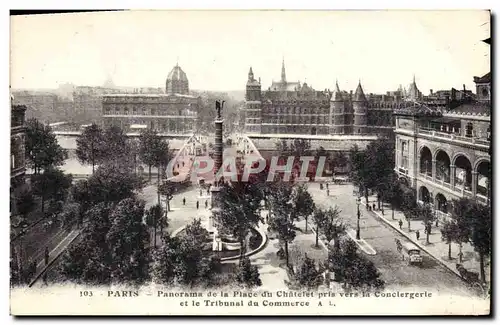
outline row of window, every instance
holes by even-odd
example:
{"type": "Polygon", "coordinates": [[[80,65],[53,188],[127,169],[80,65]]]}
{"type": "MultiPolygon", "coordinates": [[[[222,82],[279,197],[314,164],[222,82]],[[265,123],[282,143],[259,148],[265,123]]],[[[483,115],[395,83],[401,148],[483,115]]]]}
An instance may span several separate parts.
{"type": "Polygon", "coordinates": [[[295,107],[279,106],[275,106],[263,105],[262,110],[263,113],[267,113],[290,114],[330,114],[330,107],[295,107]]]}
{"type": "Polygon", "coordinates": [[[176,120],[169,120],[168,122],[150,121],[127,121],[113,120],[109,120],[105,122],[106,127],[113,125],[119,127],[127,132],[138,132],[142,129],[134,129],[130,127],[136,124],[141,125],[158,131],[167,133],[172,132],[172,133],[185,132],[194,130],[195,126],[195,122],[180,122],[176,120]]]}
{"type": "Polygon", "coordinates": [[[144,109],[146,108],[140,109],[134,108],[130,109],[126,108],[119,108],[113,109],[106,107],[104,111],[108,115],[143,115],[166,116],[184,116],[193,117],[197,116],[197,112],[193,110],[185,109],[181,109],[173,110],[175,109],[164,110],[160,109],[158,110],[153,108],[149,109],[144,109]]]}
{"type": "Polygon", "coordinates": [[[329,124],[329,116],[264,116],[262,119],[263,123],[278,123],[299,124],[329,124]]]}

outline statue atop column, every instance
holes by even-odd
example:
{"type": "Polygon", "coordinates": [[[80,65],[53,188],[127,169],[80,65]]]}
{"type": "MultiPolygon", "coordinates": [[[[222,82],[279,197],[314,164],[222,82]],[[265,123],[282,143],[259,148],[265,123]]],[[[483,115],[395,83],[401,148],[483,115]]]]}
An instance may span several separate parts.
{"type": "Polygon", "coordinates": [[[217,100],[216,103],[216,109],[217,115],[216,117],[219,121],[222,117],[221,116],[221,111],[223,108],[225,101],[221,101],[217,100]]]}

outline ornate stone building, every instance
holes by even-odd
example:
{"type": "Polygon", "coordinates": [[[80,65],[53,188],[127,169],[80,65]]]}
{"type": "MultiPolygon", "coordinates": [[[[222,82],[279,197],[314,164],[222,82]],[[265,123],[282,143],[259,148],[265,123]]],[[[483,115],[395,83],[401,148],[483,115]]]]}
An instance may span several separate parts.
{"type": "MultiPolygon", "coordinates": [[[[394,123],[392,114],[395,108],[409,106],[400,90],[383,95],[365,94],[360,81],[354,93],[341,90],[337,82],[333,90],[326,89],[318,92],[305,82],[289,82],[286,77],[285,65],[283,61],[280,81],[274,82],[266,91],[262,91],[260,79],[256,81],[252,68],[250,68],[246,88],[246,103],[240,110],[240,124],[244,124],[244,132],[251,134],[291,134],[314,135],[375,135],[392,132],[394,123]]],[[[414,81],[409,88],[407,99],[417,99],[422,96],[414,81]]]]}
{"type": "Polygon", "coordinates": [[[189,95],[189,86],[187,76],[177,64],[168,75],[166,82],[166,93],[160,94],[146,94],[142,93],[126,94],[108,94],[102,96],[102,105],[104,126],[115,125],[119,126],[126,132],[138,132],[143,129],[148,128],[154,129],[161,133],[172,134],[180,134],[191,133],[196,129],[198,121],[197,119],[198,111],[201,106],[201,102],[200,98],[189,95]]]}
{"type": "MultiPolygon", "coordinates": [[[[490,153],[491,101],[481,99],[479,94],[478,101],[470,97],[464,97],[459,100],[453,98],[446,104],[437,104],[421,102],[412,107],[395,111],[396,123],[395,133],[396,137],[396,171],[404,181],[417,190],[418,200],[434,204],[437,214],[444,216],[448,215],[450,211],[450,201],[462,197],[469,197],[484,203],[488,203],[490,195],[491,161],[490,153]]],[[[474,79],[478,84],[477,88],[490,87],[483,84],[484,79],[474,79]]]]}

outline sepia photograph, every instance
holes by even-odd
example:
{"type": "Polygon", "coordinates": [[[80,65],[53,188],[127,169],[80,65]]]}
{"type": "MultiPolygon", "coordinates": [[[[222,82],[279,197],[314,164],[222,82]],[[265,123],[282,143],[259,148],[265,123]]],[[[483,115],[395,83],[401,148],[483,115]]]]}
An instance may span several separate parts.
{"type": "Polygon", "coordinates": [[[454,316],[491,315],[492,214],[491,77],[491,11],[483,10],[123,10],[10,15],[10,314],[16,316],[57,315],[303,315],[454,316]]]}

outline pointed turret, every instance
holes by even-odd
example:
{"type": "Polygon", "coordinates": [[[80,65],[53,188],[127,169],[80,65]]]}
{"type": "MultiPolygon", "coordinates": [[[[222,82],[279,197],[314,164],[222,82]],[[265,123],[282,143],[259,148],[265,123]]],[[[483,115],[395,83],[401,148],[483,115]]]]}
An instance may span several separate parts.
{"type": "Polygon", "coordinates": [[[339,88],[338,82],[336,79],[336,83],[333,92],[332,91],[331,101],[343,101],[343,98],[342,93],[339,88]]]}
{"type": "Polygon", "coordinates": [[[254,79],[254,74],[252,68],[253,67],[250,67],[248,75],[248,81],[253,81],[254,79]]]}
{"type": "Polygon", "coordinates": [[[417,100],[421,98],[421,93],[418,88],[416,84],[415,78],[415,74],[413,74],[413,78],[412,82],[409,87],[407,95],[408,99],[413,100],[417,100]]]}
{"type": "Polygon", "coordinates": [[[353,133],[358,134],[363,134],[367,132],[367,115],[366,117],[367,109],[367,101],[361,85],[360,80],[352,100],[354,114],[353,129],[353,133]]]}
{"type": "Polygon", "coordinates": [[[285,65],[284,58],[283,56],[282,65],[281,78],[281,82],[284,83],[286,83],[286,78],[285,65]]]}
{"type": "Polygon", "coordinates": [[[366,97],[363,91],[360,81],[359,82],[357,88],[354,95],[354,101],[366,101],[366,97]]]}
{"type": "Polygon", "coordinates": [[[331,96],[330,103],[330,111],[331,119],[330,134],[346,134],[346,127],[345,129],[346,122],[346,108],[343,96],[338,85],[338,81],[337,80],[331,96]]]}

